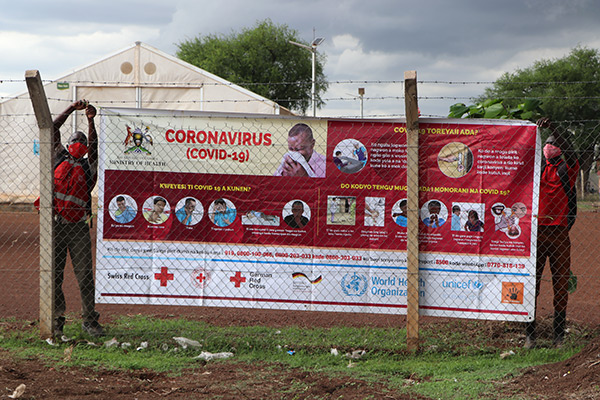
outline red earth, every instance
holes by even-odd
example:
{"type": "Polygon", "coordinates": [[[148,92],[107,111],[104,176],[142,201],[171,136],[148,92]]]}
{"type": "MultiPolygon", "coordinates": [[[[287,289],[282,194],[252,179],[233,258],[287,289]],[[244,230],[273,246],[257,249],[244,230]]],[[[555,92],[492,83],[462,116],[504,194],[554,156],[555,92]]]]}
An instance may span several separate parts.
{"type": "MultiPolygon", "coordinates": [[[[251,365],[233,362],[208,362],[176,377],[149,371],[117,371],[66,367],[52,368],[35,360],[13,360],[7,352],[0,351],[0,397],[8,396],[20,383],[27,386],[21,398],[100,399],[153,399],[157,398],[184,399],[203,397],[225,399],[366,399],[426,399],[418,396],[410,396],[356,379],[330,377],[278,365],[251,365]]],[[[0,213],[0,269],[3,285],[0,295],[0,314],[1,318],[13,317],[20,321],[37,321],[39,313],[39,223],[37,213],[12,209],[0,213]]],[[[312,312],[295,312],[272,310],[199,307],[101,305],[97,306],[105,324],[118,315],[142,313],[159,317],[181,316],[219,326],[231,325],[284,327],[289,326],[323,327],[340,326],[363,327],[405,327],[406,317],[371,314],[312,312]]],[[[530,368],[520,376],[498,383],[498,399],[519,393],[524,398],[565,399],[600,399],[600,339],[596,339],[577,355],[563,362],[530,368]]],[[[600,289],[598,258],[600,236],[594,233],[600,225],[600,212],[581,212],[572,231],[572,270],[578,277],[578,289],[570,296],[568,318],[571,325],[582,325],[594,330],[600,326],[600,306],[597,295],[600,289]]],[[[71,269],[68,264],[64,285],[69,313],[77,313],[80,307],[77,285],[71,269]]],[[[538,318],[544,323],[552,313],[552,297],[549,276],[544,276],[538,307],[538,318]]],[[[421,318],[423,329],[434,329],[447,321],[431,318],[421,318]]],[[[519,336],[513,331],[507,331],[506,335],[519,336]]]]}

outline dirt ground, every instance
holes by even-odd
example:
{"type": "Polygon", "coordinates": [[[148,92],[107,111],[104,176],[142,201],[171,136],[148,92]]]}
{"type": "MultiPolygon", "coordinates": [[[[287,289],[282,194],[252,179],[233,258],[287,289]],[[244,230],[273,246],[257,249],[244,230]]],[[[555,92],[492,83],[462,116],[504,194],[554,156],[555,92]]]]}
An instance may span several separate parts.
{"type": "Polygon", "coordinates": [[[584,348],[581,352],[567,360],[557,363],[538,366],[529,368],[520,376],[499,385],[499,393],[508,394],[519,394],[527,398],[536,399],[541,398],[545,400],[595,400],[600,399],[600,339],[596,339],[584,348]]]}
{"type": "MultiPolygon", "coordinates": [[[[154,399],[158,398],[179,399],[199,398],[244,399],[421,399],[425,397],[410,397],[358,380],[322,377],[318,374],[272,365],[248,365],[240,363],[206,363],[177,377],[146,371],[119,372],[81,368],[66,368],[56,369],[42,365],[37,360],[15,361],[5,352],[0,352],[0,398],[7,398],[19,384],[28,385],[21,399],[154,399]]],[[[0,274],[3,284],[0,294],[0,317],[36,321],[39,313],[38,267],[39,263],[39,227],[37,214],[28,212],[0,212],[0,274]]],[[[291,326],[344,326],[405,327],[405,318],[401,316],[343,313],[294,312],[227,308],[99,305],[102,321],[109,324],[113,316],[136,313],[163,316],[183,316],[219,326],[228,325],[248,326],[257,325],[278,327],[291,326]]],[[[498,383],[499,398],[518,393],[527,398],[560,399],[600,399],[600,339],[589,345],[579,354],[564,362],[531,368],[518,377],[498,383]]],[[[593,211],[581,213],[571,235],[573,243],[572,257],[573,271],[579,278],[577,291],[570,296],[568,321],[597,329],[600,325],[600,305],[597,294],[600,289],[598,264],[600,213],[593,211]]],[[[79,305],[78,289],[71,268],[67,266],[65,289],[69,312],[77,312],[79,305]]],[[[539,319],[547,318],[552,312],[552,298],[549,277],[543,281],[538,308],[539,319]]],[[[432,329],[444,321],[422,318],[425,329],[432,329]]]]}
{"type": "Polygon", "coordinates": [[[182,376],[174,378],[165,374],[139,370],[123,372],[85,368],[47,368],[35,360],[20,361],[8,360],[0,351],[0,387],[7,389],[0,393],[0,398],[6,398],[19,385],[23,383],[27,386],[21,399],[94,399],[101,400],[140,399],[218,399],[229,400],[252,399],[350,399],[365,399],[428,400],[424,397],[403,395],[381,389],[359,380],[336,378],[324,378],[318,374],[294,369],[287,369],[277,365],[250,365],[237,363],[208,363],[193,370],[186,371],[182,376]]]}

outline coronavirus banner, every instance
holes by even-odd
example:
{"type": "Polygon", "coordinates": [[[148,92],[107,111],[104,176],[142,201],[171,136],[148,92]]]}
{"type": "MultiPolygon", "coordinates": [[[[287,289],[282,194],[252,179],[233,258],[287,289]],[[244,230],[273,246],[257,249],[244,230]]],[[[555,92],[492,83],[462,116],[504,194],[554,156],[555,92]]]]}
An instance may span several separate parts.
{"type": "Polygon", "coordinates": [[[421,315],[526,321],[534,316],[538,186],[541,160],[536,125],[514,121],[421,119],[419,126],[419,166],[407,166],[406,129],[403,120],[330,119],[103,108],[101,112],[96,294],[99,303],[242,307],[401,314],[406,313],[407,289],[406,260],[407,238],[407,168],[419,168],[419,298],[421,315]]]}

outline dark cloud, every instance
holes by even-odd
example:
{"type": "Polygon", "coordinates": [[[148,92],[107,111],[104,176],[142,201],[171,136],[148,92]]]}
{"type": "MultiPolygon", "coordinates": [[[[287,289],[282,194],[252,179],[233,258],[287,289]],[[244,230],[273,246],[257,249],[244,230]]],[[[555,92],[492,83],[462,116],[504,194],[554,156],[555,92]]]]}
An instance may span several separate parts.
{"type": "Polygon", "coordinates": [[[380,1],[345,2],[329,8],[327,13],[318,13],[316,17],[319,32],[328,36],[347,33],[359,38],[363,46],[373,51],[393,52],[412,51],[433,55],[463,55],[476,53],[491,48],[527,48],[532,46],[575,45],[574,41],[592,37],[599,38],[600,2],[594,1],[568,2],[569,7],[553,1],[516,1],[512,0],[500,2],[470,1],[425,0],[420,2],[404,1],[380,1]]]}
{"type": "MultiPolygon", "coordinates": [[[[564,57],[575,45],[600,48],[600,0],[505,0],[501,2],[474,0],[423,0],[416,2],[412,0],[284,0],[276,2],[264,0],[230,0],[225,3],[205,0],[142,0],[126,1],[108,0],[97,4],[68,0],[57,1],[35,0],[26,2],[13,2],[0,12],[0,36],[7,31],[38,35],[27,43],[32,47],[44,47],[21,49],[9,43],[13,38],[0,42],[0,51],[12,61],[0,67],[0,79],[7,76],[22,76],[22,72],[33,64],[42,71],[65,71],[101,58],[124,47],[111,42],[118,36],[123,44],[141,40],[169,54],[175,54],[179,42],[201,35],[238,32],[268,18],[277,24],[284,24],[297,31],[300,39],[309,42],[314,35],[327,38],[319,48],[319,53],[327,56],[326,73],[330,82],[347,79],[363,81],[402,80],[404,70],[417,70],[420,79],[442,81],[493,81],[502,73],[525,67],[542,58],[564,57]],[[87,36],[101,38],[108,43],[88,42],[81,40],[87,36]],[[80,41],[66,41],[71,31],[80,41]],[[62,57],[47,57],[46,54],[60,54],[62,57]]],[[[433,114],[445,114],[453,97],[477,96],[484,90],[483,86],[434,86],[422,86],[423,94],[448,98],[443,105],[438,99],[431,107],[433,114]]],[[[401,96],[401,87],[374,84],[365,88],[370,96],[401,96]]],[[[347,87],[333,84],[325,97],[337,97],[356,92],[356,84],[347,87]]],[[[332,101],[328,103],[328,111],[335,112],[351,106],[351,101],[337,103],[332,101]]],[[[379,112],[390,107],[388,103],[376,106],[379,112]]],[[[374,106],[372,99],[364,105],[374,106]]]]}
{"type": "Polygon", "coordinates": [[[9,7],[4,6],[0,15],[0,30],[12,30],[36,33],[47,32],[50,36],[53,29],[65,30],[70,26],[74,29],[73,34],[80,32],[83,25],[88,24],[96,30],[98,26],[139,25],[145,25],[150,26],[168,24],[175,9],[173,4],[167,1],[159,2],[136,0],[119,1],[113,0],[105,0],[101,2],[92,2],[68,0],[54,1],[38,0],[34,1],[14,1],[9,7]]]}

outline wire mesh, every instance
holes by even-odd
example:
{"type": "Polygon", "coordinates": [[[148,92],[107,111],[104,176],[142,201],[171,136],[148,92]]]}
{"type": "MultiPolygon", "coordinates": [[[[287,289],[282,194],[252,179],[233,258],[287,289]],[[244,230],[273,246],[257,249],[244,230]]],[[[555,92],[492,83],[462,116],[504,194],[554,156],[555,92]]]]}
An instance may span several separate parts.
{"type": "MultiPolygon", "coordinates": [[[[97,120],[101,134],[99,183],[94,193],[94,215],[91,233],[91,259],[96,267],[94,296],[100,310],[103,304],[128,305],[142,313],[147,305],[237,307],[362,312],[405,313],[405,248],[406,181],[402,172],[407,168],[403,120],[384,121],[246,116],[106,109],[97,120]],[[289,129],[300,122],[310,126],[314,136],[314,157],[293,159],[304,152],[304,142],[290,142],[289,129]],[[291,175],[303,170],[314,177],[298,178],[273,175],[291,175]]],[[[431,315],[524,320],[531,317],[535,286],[538,191],[542,168],[541,147],[547,132],[536,138],[535,127],[525,124],[427,119],[421,123],[420,182],[421,313],[431,315]]],[[[39,299],[39,227],[36,211],[31,205],[37,194],[39,141],[33,115],[0,115],[3,173],[1,180],[2,217],[0,273],[8,283],[0,296],[1,315],[36,319],[39,299]]],[[[595,139],[599,121],[557,121],[577,145],[581,170],[577,177],[578,219],[571,231],[568,319],[597,325],[596,274],[598,184],[595,139]]],[[[547,264],[539,278],[538,315],[551,315],[555,309],[550,268],[547,264]]],[[[64,287],[67,312],[81,312],[81,297],[69,255],[64,287]]],[[[63,139],[73,127],[85,131],[84,117],[71,127],[65,124],[63,139]]]]}

